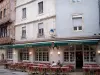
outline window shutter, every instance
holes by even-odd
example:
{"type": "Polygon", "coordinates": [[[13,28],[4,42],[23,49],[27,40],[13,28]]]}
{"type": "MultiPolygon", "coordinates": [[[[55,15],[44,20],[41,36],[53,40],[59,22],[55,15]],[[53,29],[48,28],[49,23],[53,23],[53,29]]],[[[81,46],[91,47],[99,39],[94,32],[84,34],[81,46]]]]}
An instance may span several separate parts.
{"type": "Polygon", "coordinates": [[[82,24],[82,17],[77,17],[79,18],[73,18],[73,25],[76,26],[81,26],[82,24]]]}

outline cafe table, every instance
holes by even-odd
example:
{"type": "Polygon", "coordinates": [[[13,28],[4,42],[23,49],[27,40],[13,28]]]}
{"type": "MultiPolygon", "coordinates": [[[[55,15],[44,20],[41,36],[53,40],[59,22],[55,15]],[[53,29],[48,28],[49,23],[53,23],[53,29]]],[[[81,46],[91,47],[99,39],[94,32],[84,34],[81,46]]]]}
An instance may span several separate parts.
{"type": "Polygon", "coordinates": [[[50,74],[55,74],[55,75],[60,73],[60,66],[51,66],[50,69],[51,70],[50,74]]]}
{"type": "Polygon", "coordinates": [[[39,72],[39,66],[30,66],[29,69],[30,67],[30,72],[33,73],[38,74],[39,72]]]}
{"type": "Polygon", "coordinates": [[[71,71],[71,68],[68,66],[64,67],[65,66],[61,67],[61,70],[62,74],[69,74],[67,73],[71,71]]]}
{"type": "Polygon", "coordinates": [[[84,72],[84,73],[88,73],[88,75],[92,74],[91,73],[91,71],[93,75],[96,70],[96,73],[99,69],[100,71],[100,66],[87,65],[82,67],[84,72]]]}

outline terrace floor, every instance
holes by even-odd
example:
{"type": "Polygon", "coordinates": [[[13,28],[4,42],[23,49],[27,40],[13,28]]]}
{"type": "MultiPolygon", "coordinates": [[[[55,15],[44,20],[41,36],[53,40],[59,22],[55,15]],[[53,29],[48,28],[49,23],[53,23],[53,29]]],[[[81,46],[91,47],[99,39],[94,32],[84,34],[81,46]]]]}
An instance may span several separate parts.
{"type": "MultiPolygon", "coordinates": [[[[2,66],[0,66],[0,75],[28,75],[28,73],[26,72],[12,71],[13,70],[4,69],[4,67],[2,66]]],[[[81,72],[73,72],[69,73],[69,75],[83,75],[83,73],[81,72]]]]}

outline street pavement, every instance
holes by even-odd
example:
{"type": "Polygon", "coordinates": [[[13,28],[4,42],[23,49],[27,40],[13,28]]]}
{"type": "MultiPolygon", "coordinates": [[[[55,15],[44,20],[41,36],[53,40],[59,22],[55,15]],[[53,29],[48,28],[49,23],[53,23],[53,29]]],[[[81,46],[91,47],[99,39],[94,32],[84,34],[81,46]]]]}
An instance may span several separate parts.
{"type": "MultiPolygon", "coordinates": [[[[12,71],[13,70],[4,69],[4,67],[2,66],[0,66],[0,75],[28,75],[28,73],[26,72],[12,71]]],[[[83,73],[81,72],[73,72],[69,73],[69,75],[83,75],[83,73]]]]}
{"type": "Polygon", "coordinates": [[[13,71],[6,69],[3,68],[3,66],[0,66],[0,75],[28,75],[28,73],[24,72],[13,71]]]}

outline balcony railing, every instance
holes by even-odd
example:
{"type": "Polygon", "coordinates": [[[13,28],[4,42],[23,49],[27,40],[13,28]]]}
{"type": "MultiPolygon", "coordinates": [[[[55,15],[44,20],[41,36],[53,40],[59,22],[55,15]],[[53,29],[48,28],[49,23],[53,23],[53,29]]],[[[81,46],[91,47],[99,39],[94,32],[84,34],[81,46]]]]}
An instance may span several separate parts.
{"type": "Polygon", "coordinates": [[[3,37],[1,38],[0,39],[0,44],[5,44],[12,43],[12,39],[9,37],[3,37]]]}
{"type": "Polygon", "coordinates": [[[7,22],[11,22],[11,17],[9,13],[8,15],[4,17],[1,19],[0,20],[0,25],[3,24],[5,24],[7,22]]]}

